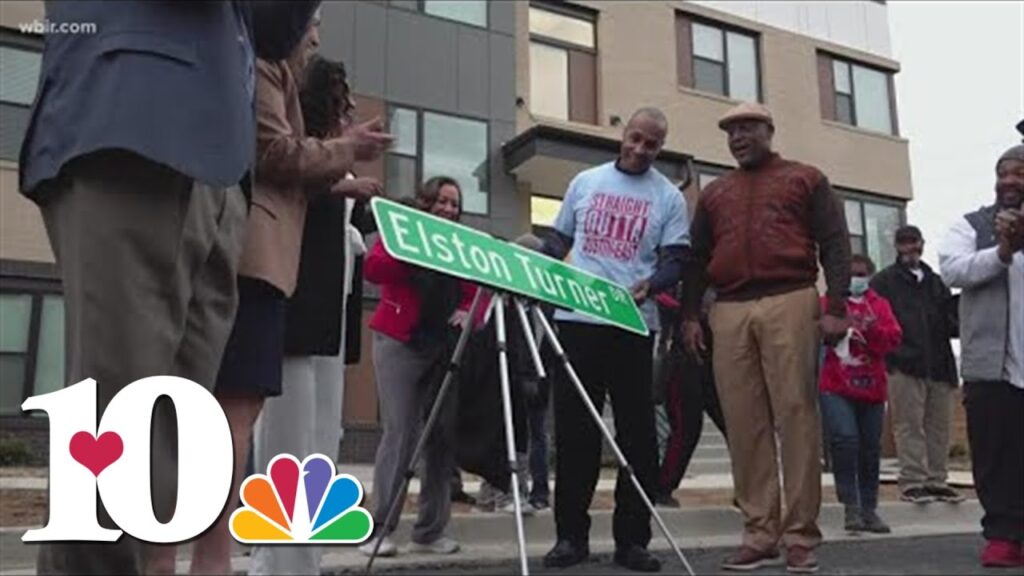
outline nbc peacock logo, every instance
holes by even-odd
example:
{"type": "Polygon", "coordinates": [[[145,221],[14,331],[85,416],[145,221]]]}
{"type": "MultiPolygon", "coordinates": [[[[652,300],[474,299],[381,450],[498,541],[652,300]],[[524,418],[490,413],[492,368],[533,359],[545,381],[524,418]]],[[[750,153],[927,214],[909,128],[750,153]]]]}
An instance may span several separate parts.
{"type": "Polygon", "coordinates": [[[253,474],[242,483],[239,493],[244,506],[232,512],[229,525],[232,536],[243,544],[356,544],[365,541],[373,531],[373,518],[367,511],[359,506],[364,494],[360,481],[348,474],[336,474],[334,461],[321,454],[310,455],[301,462],[290,454],[280,454],[270,461],[266,474],[253,474]]]}

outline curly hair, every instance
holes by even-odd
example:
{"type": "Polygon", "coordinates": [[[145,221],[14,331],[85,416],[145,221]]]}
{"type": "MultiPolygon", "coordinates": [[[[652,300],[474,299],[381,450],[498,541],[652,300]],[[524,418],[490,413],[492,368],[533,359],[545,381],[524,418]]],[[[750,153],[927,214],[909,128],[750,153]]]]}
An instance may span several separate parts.
{"type": "Polygon", "coordinates": [[[324,139],[338,124],[346,108],[349,91],[346,68],[342,62],[334,61],[315,55],[307,67],[305,82],[300,92],[300,102],[307,135],[324,139]]]}

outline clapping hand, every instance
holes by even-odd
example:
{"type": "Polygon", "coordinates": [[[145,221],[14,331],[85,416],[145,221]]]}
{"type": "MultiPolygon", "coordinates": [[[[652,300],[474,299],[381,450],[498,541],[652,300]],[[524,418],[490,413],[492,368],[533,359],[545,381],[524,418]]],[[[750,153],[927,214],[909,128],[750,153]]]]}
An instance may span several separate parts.
{"type": "Polygon", "coordinates": [[[355,160],[366,162],[375,160],[391,145],[395,138],[392,134],[385,132],[382,120],[379,117],[364,123],[355,126],[346,131],[344,137],[350,139],[354,145],[355,160]]]}
{"type": "Polygon", "coordinates": [[[1024,210],[1010,208],[1001,210],[997,213],[995,222],[998,241],[998,251],[1000,259],[1007,264],[1011,261],[1014,253],[1024,249],[1024,210]]]}

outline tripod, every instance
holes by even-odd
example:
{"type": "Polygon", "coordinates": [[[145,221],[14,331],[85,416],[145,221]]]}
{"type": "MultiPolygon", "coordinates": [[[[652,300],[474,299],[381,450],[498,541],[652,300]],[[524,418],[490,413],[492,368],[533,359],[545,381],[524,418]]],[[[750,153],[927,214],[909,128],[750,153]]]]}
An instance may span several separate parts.
{"type": "MultiPolygon", "coordinates": [[[[521,574],[529,575],[525,542],[518,471],[520,467],[515,446],[509,375],[505,305],[510,297],[513,303],[538,377],[544,378],[546,374],[524,303],[520,298],[497,291],[494,295],[494,309],[506,449],[509,466],[521,574]]],[[[391,533],[397,525],[403,495],[415,473],[415,469],[438,416],[447,393],[461,366],[462,358],[484,292],[481,288],[474,297],[466,324],[461,332],[444,378],[406,469],[401,486],[390,501],[385,521],[385,528],[375,540],[374,547],[366,567],[366,573],[370,574],[385,534],[391,533]]],[[[635,488],[688,573],[693,576],[693,570],[658,513],[590,398],[547,319],[539,307],[533,306],[532,311],[565,368],[582,400],[615,454],[621,470],[629,475],[635,488]]]]}

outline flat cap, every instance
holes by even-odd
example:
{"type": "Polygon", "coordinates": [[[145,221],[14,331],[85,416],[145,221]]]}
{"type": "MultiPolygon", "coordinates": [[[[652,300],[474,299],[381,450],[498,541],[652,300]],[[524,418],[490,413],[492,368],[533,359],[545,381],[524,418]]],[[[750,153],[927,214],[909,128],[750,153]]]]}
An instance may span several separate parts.
{"type": "Polygon", "coordinates": [[[764,105],[757,103],[744,102],[727,111],[720,119],[718,123],[719,127],[724,130],[726,126],[734,122],[742,120],[757,120],[765,122],[774,127],[772,116],[770,110],[764,105]]]}

